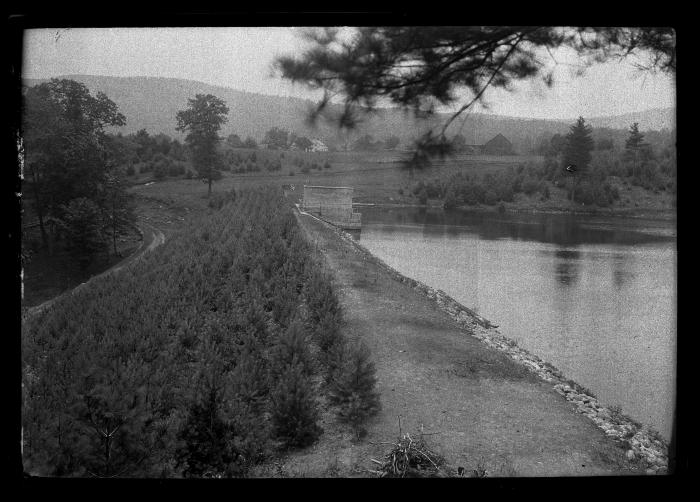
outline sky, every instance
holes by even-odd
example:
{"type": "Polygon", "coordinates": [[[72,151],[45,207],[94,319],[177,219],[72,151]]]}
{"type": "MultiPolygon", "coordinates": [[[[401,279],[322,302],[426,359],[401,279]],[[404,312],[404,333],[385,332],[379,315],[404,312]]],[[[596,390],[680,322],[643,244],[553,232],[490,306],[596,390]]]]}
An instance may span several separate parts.
{"type": "MultiPolygon", "coordinates": [[[[271,63],[277,55],[300,54],[306,46],[298,28],[275,27],[249,28],[200,28],[92,28],[70,29],[31,29],[24,34],[23,78],[46,78],[74,74],[118,76],[145,76],[189,79],[255,93],[318,99],[320,94],[272,75],[271,63]]],[[[562,50],[552,53],[556,62],[553,89],[537,81],[517,82],[511,92],[500,89],[488,89],[484,96],[489,106],[487,113],[530,118],[563,119],[621,114],[675,106],[675,82],[671,76],[637,71],[629,61],[598,64],[589,68],[583,76],[575,76],[576,56],[562,50]]],[[[469,99],[469,93],[465,91],[464,100],[469,99]]],[[[478,106],[474,111],[486,111],[478,106]]]]}

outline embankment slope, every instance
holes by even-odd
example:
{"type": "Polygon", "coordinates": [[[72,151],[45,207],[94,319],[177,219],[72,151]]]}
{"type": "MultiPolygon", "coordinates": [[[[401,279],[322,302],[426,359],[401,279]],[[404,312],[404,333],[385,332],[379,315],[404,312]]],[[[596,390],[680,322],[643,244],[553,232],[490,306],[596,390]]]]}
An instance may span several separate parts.
{"type": "Polygon", "coordinates": [[[374,468],[370,458],[382,459],[391,447],[381,443],[395,440],[399,434],[399,415],[403,432],[417,433],[422,427],[435,451],[444,456],[451,471],[462,465],[468,472],[482,464],[490,475],[549,476],[616,475],[638,472],[627,460],[622,446],[608,437],[545,382],[503,353],[488,346],[468,334],[432,302],[409,286],[397,280],[327,226],[309,216],[299,215],[300,223],[325,259],[335,278],[346,319],[346,336],[363,338],[371,349],[377,370],[378,390],[381,394],[382,412],[368,423],[368,436],[360,442],[330,430],[338,426],[327,424],[328,431],[316,446],[290,456],[286,462],[304,466],[304,475],[322,475],[322,468],[332,462],[339,463],[342,476],[344,466],[358,476],[374,468]]]}

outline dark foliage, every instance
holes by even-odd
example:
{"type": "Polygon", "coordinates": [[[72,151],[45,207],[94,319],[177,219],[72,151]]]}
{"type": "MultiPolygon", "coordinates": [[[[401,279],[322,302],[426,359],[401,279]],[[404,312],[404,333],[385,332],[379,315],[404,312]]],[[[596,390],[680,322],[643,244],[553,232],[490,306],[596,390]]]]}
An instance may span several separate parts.
{"type": "Polygon", "coordinates": [[[309,377],[327,358],[312,356],[311,345],[322,338],[339,339],[340,308],[328,277],[321,273],[281,194],[269,189],[235,192],[216,210],[191,222],[190,226],[122,273],[101,277],[73,294],[58,299],[54,307],[26,321],[22,330],[24,469],[35,474],[65,476],[240,476],[271,452],[275,439],[290,447],[309,444],[318,434],[316,397],[320,391],[309,377]]]}
{"type": "MultiPolygon", "coordinates": [[[[373,112],[381,101],[388,101],[419,116],[432,115],[438,105],[453,105],[459,100],[461,89],[467,88],[472,94],[446,122],[431,134],[442,141],[449,125],[483,96],[484,91],[490,86],[506,88],[512,81],[540,78],[548,85],[553,85],[553,67],[542,63],[542,54],[554,48],[567,47],[576,51],[584,64],[614,59],[621,59],[631,54],[646,56],[646,69],[675,73],[675,31],[670,28],[564,28],[533,26],[481,26],[461,27],[392,26],[356,28],[353,38],[341,39],[338,28],[310,29],[305,35],[311,46],[301,57],[283,56],[276,60],[276,68],[284,78],[324,91],[324,97],[310,116],[311,122],[322,116],[343,128],[353,128],[359,123],[361,114],[373,112]],[[338,95],[345,100],[339,113],[330,105],[332,97],[338,95]]],[[[412,163],[413,167],[425,166],[431,154],[424,148],[432,143],[420,140],[414,147],[422,161],[412,163]]]]}

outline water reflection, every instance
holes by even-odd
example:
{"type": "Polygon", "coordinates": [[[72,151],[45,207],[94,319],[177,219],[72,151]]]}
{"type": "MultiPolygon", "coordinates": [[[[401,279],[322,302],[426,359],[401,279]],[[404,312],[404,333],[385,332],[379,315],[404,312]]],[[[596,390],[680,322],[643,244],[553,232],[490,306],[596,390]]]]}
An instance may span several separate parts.
{"type": "Polygon", "coordinates": [[[559,249],[554,252],[555,259],[555,276],[558,282],[566,286],[570,286],[576,283],[579,273],[581,252],[575,250],[559,249]]]}
{"type": "Polygon", "coordinates": [[[444,291],[500,326],[501,332],[560,369],[569,377],[589,388],[606,404],[618,404],[635,418],[658,428],[665,437],[669,436],[673,405],[675,330],[675,233],[674,223],[564,215],[447,212],[431,210],[363,208],[362,241],[372,252],[403,273],[444,291]]]}
{"type": "Polygon", "coordinates": [[[391,209],[375,207],[362,207],[363,222],[370,224],[380,223],[389,227],[403,226],[402,231],[420,231],[425,236],[458,235],[465,232],[478,234],[479,238],[493,240],[506,239],[549,243],[564,247],[576,246],[583,243],[633,245],[658,242],[670,242],[676,238],[672,235],[664,235],[654,232],[654,228],[658,223],[639,219],[630,221],[626,228],[621,228],[610,223],[610,218],[564,214],[557,214],[474,212],[459,210],[444,211],[440,209],[412,208],[391,209]]]}

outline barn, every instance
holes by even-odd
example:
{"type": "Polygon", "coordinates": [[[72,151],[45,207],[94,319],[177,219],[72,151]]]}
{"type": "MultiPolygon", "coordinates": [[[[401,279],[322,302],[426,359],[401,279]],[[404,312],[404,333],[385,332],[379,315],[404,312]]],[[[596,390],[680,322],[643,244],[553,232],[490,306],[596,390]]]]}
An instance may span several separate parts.
{"type": "Polygon", "coordinates": [[[515,151],[511,142],[500,133],[483,145],[480,153],[487,155],[515,155],[515,151]]]}

